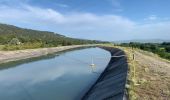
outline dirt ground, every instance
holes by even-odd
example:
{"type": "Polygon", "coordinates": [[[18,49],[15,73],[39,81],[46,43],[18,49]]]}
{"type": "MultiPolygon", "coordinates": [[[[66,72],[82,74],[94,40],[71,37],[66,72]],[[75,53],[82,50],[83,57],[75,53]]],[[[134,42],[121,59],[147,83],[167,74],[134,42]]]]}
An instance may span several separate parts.
{"type": "MultiPolygon", "coordinates": [[[[133,64],[135,68],[135,78],[136,82],[134,86],[134,91],[136,99],[137,100],[170,100],[170,61],[163,59],[152,53],[146,51],[138,50],[140,49],[135,49],[134,52],[135,58],[133,64]]],[[[132,52],[132,50],[128,49],[126,49],[126,53],[132,52]]],[[[128,63],[132,64],[132,61],[128,63]]]]}

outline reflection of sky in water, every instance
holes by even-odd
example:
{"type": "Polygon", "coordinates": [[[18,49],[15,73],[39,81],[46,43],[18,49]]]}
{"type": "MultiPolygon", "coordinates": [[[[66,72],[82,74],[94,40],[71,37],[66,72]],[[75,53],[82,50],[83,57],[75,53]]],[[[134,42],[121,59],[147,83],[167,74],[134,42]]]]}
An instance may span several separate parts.
{"type": "Polygon", "coordinates": [[[110,54],[108,52],[98,48],[92,48],[88,49],[85,49],[68,52],[55,57],[56,58],[50,59],[40,60],[35,62],[27,63],[19,65],[16,67],[12,67],[8,69],[0,71],[0,100],[31,100],[29,99],[38,100],[73,100],[76,98],[80,98],[80,97],[84,91],[82,90],[85,90],[96,80],[99,75],[100,74],[95,74],[91,72],[91,68],[90,67],[92,57],[93,55],[94,61],[95,65],[96,63],[96,72],[101,73],[107,64],[110,58],[110,54]],[[103,57],[103,59],[99,59],[96,57],[103,57]]]}

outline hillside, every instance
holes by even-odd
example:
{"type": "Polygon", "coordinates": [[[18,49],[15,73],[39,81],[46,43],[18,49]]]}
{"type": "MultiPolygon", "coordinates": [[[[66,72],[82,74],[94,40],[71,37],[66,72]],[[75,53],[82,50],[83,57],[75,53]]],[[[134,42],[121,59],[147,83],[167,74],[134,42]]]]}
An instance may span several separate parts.
{"type": "Polygon", "coordinates": [[[119,43],[117,44],[124,43],[136,42],[143,43],[157,43],[170,42],[170,38],[169,40],[161,39],[134,39],[132,40],[127,40],[117,41],[113,41],[113,43],[119,43]]]}
{"type": "Polygon", "coordinates": [[[62,45],[62,46],[71,45],[84,44],[99,43],[100,41],[91,40],[87,40],[71,38],[65,36],[52,32],[44,31],[40,31],[28,29],[20,28],[12,25],[0,24],[0,48],[4,47],[4,45],[6,46],[5,49],[24,49],[31,48],[48,47],[54,47],[62,45]],[[9,48],[9,44],[10,46],[12,48],[9,48]],[[20,46],[17,45],[20,44],[20,46]]]}

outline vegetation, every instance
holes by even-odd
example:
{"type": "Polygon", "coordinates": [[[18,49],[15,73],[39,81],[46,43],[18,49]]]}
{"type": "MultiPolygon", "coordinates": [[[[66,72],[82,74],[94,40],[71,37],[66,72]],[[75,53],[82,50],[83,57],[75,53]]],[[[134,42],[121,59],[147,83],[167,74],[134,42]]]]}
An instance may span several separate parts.
{"type": "Polygon", "coordinates": [[[4,47],[4,45],[0,45],[0,49],[1,51],[4,47]]]}
{"type": "Polygon", "coordinates": [[[10,25],[0,24],[0,49],[7,50],[12,50],[25,49],[38,48],[49,47],[64,46],[71,45],[88,44],[97,43],[101,43],[101,41],[91,40],[87,40],[71,38],[55,33],[51,32],[44,31],[40,31],[28,29],[25,29],[17,27],[10,25]]]}
{"type": "Polygon", "coordinates": [[[165,58],[170,60],[170,42],[158,43],[141,43],[131,42],[129,43],[122,43],[121,46],[128,47],[132,47],[137,48],[148,51],[152,52],[159,55],[160,57],[165,58]]]}

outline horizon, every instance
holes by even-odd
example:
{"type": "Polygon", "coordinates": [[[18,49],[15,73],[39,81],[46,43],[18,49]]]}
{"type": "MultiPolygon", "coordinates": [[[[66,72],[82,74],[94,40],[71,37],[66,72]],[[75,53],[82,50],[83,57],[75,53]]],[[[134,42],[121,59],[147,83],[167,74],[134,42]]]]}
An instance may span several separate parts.
{"type": "Polygon", "coordinates": [[[170,14],[168,13],[169,5],[170,1],[152,0],[148,1],[146,0],[140,1],[132,0],[128,2],[124,0],[107,0],[99,1],[95,0],[87,1],[80,0],[72,1],[74,0],[69,1],[65,0],[60,1],[58,0],[54,1],[40,0],[12,0],[14,1],[6,0],[0,0],[0,23],[8,24],[13,25],[19,27],[31,29],[35,30],[48,31],[61,34],[69,37],[87,39],[95,40],[112,41],[133,40],[139,39],[141,40],[152,39],[169,40],[170,35],[170,31],[169,27],[170,23],[170,14]]]}

